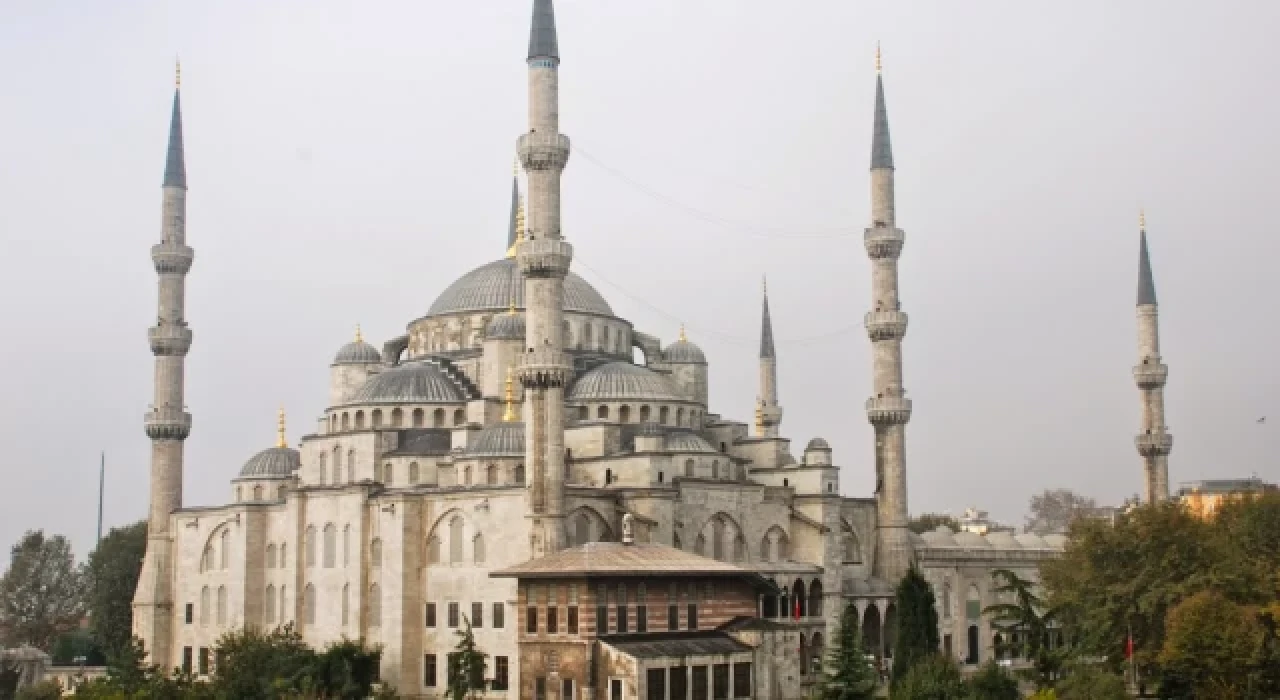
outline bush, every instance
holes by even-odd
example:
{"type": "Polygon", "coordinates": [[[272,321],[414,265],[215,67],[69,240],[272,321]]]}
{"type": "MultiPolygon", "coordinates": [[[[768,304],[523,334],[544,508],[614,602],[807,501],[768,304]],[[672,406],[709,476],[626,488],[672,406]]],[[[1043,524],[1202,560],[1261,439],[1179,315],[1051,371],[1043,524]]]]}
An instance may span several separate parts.
{"type": "Polygon", "coordinates": [[[1009,673],[994,662],[988,662],[982,666],[980,670],[967,681],[969,696],[969,700],[1021,700],[1021,694],[1019,690],[1017,680],[1009,673]]]}
{"type": "Polygon", "coordinates": [[[902,678],[896,679],[891,694],[892,700],[957,700],[965,696],[966,688],[958,666],[953,660],[939,654],[935,654],[919,659],[902,678]]]}
{"type": "Polygon", "coordinates": [[[52,680],[47,680],[24,687],[18,690],[15,696],[15,700],[61,700],[62,696],[62,689],[60,684],[52,680]]]}
{"type": "Polygon", "coordinates": [[[1087,666],[1078,666],[1069,671],[1065,678],[1057,683],[1056,692],[1056,700],[1125,700],[1129,698],[1124,682],[1121,677],[1097,667],[1087,666]]]}

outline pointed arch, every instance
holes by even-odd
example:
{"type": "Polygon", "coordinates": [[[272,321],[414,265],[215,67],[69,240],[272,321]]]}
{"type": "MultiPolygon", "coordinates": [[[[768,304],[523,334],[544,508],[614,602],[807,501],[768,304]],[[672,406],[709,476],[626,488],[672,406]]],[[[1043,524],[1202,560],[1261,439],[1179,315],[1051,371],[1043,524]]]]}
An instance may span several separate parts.
{"type": "Polygon", "coordinates": [[[425,426],[425,413],[423,408],[414,408],[412,415],[412,424],[414,428],[421,428],[425,426]]]}
{"type": "Polygon", "coordinates": [[[314,625],[316,622],[316,610],[317,604],[315,584],[307,584],[304,590],[303,613],[303,618],[304,624],[314,625]]]}
{"type": "Polygon", "coordinates": [[[224,569],[228,569],[230,565],[231,535],[229,529],[224,528],[220,536],[219,552],[220,558],[220,564],[219,568],[224,569]]]}
{"type": "Polygon", "coordinates": [[[329,523],[325,525],[323,532],[323,566],[326,568],[333,568],[336,564],[336,559],[337,541],[336,543],[337,532],[336,525],[329,523]]]}
{"type": "Polygon", "coordinates": [[[268,624],[275,624],[276,606],[276,602],[275,587],[270,584],[266,588],[265,593],[264,608],[264,622],[268,624]]]}
{"type": "Polygon", "coordinates": [[[861,548],[859,540],[854,530],[847,521],[842,520],[841,547],[842,559],[844,563],[861,563],[862,559],[861,548]]]}
{"type": "Polygon", "coordinates": [[[486,560],[485,541],[482,533],[476,533],[472,540],[473,562],[477,564],[483,564],[486,560]]]}
{"type": "Polygon", "coordinates": [[[566,534],[568,540],[575,545],[581,545],[590,542],[609,542],[617,540],[614,532],[608,521],[594,507],[582,505],[572,511],[566,521],[566,527],[570,529],[566,534]]]}
{"type": "Polygon", "coordinates": [[[317,535],[317,531],[316,526],[312,525],[307,527],[304,533],[305,565],[308,568],[315,567],[317,560],[317,545],[316,541],[317,535]]]}
{"type": "Polygon", "coordinates": [[[761,541],[761,556],[763,561],[772,562],[786,561],[788,554],[787,550],[789,542],[786,532],[779,525],[773,525],[766,532],[761,541]]]}
{"type": "Polygon", "coordinates": [[[373,583],[369,589],[369,626],[375,628],[381,626],[382,610],[381,591],[378,583],[373,583]]]}

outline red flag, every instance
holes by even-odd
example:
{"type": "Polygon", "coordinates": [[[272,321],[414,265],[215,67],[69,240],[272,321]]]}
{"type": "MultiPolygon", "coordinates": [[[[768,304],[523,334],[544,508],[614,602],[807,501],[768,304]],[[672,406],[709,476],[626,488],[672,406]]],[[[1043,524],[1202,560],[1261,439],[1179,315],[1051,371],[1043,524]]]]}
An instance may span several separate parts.
{"type": "Polygon", "coordinates": [[[1134,645],[1132,636],[1128,635],[1126,639],[1125,656],[1126,659],[1130,659],[1133,657],[1134,649],[1134,645]]]}
{"type": "Polygon", "coordinates": [[[800,601],[797,599],[795,603],[794,612],[795,619],[798,620],[801,618],[801,608],[800,601]]]}

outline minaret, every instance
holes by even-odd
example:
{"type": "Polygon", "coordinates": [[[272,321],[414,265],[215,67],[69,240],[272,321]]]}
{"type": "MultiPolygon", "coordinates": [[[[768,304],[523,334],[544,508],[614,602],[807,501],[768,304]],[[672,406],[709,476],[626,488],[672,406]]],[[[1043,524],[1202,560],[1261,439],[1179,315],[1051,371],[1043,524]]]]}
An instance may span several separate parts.
{"type": "Polygon", "coordinates": [[[524,302],[526,309],[526,347],[518,373],[525,390],[526,464],[529,488],[532,556],[539,557],[564,547],[564,389],[570,377],[571,365],[564,351],[563,325],[563,280],[568,273],[573,253],[572,246],[561,238],[561,176],[571,151],[568,137],[558,132],[558,46],[552,0],[534,0],[527,65],[529,85],[529,131],[518,139],[518,154],[528,178],[529,219],[525,240],[517,245],[516,261],[524,278],[524,302]]]}
{"type": "Polygon", "coordinates": [[[880,50],[876,49],[876,87],[871,169],[872,223],[864,234],[864,244],[872,263],[872,311],[865,315],[865,323],[873,349],[873,395],[866,403],[867,415],[875,430],[877,522],[877,548],[873,571],[875,575],[895,585],[913,561],[908,530],[905,441],[905,426],[911,417],[912,405],[903,388],[902,341],[907,329],[907,315],[901,311],[898,287],[898,261],[904,242],[904,232],[896,226],[894,187],[894,168],[880,62],[880,50]]]}
{"type": "Polygon", "coordinates": [[[1158,309],[1145,228],[1145,212],[1140,217],[1139,279],[1137,294],[1137,332],[1139,359],[1133,370],[1135,380],[1141,392],[1142,408],[1142,432],[1135,439],[1137,449],[1144,462],[1146,503],[1152,503],[1169,499],[1168,458],[1174,440],[1166,427],[1163,390],[1167,380],[1168,368],[1161,360],[1159,342],[1158,309]]]}
{"type": "Polygon", "coordinates": [[[507,258],[515,258],[517,247],[517,242],[523,239],[524,221],[523,203],[520,195],[518,174],[519,162],[517,159],[514,166],[512,185],[511,207],[510,211],[507,258]]]}
{"type": "Polygon", "coordinates": [[[186,180],[180,102],[180,67],[176,77],[165,171],[162,187],[162,240],[150,252],[159,278],[157,322],[147,333],[155,360],[154,397],[150,411],[144,416],[145,432],[152,442],[150,481],[150,502],[147,549],[133,603],[133,633],[144,641],[152,662],[166,669],[175,665],[170,646],[176,613],[173,598],[173,543],[169,515],[181,506],[184,441],[190,432],[191,416],[184,411],[184,363],[193,337],[184,318],[185,279],[193,261],[193,252],[185,240],[186,180]]]}
{"type": "Polygon", "coordinates": [[[757,410],[757,433],[762,437],[778,437],[783,411],[778,403],[777,388],[776,357],[767,291],[767,281],[762,286],[763,299],[761,339],[759,360],[760,372],[759,383],[760,391],[757,410]]]}

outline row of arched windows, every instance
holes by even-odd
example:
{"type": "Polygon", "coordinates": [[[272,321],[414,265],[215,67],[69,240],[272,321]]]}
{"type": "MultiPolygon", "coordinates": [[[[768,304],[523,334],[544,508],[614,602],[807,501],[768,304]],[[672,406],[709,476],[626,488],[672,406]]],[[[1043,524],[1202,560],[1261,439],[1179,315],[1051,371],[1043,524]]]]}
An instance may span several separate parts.
{"type": "Polygon", "coordinates": [[[345,476],[345,482],[343,478],[343,449],[340,445],[336,445],[331,449],[332,467],[331,473],[329,467],[329,460],[330,454],[323,451],[318,455],[318,485],[324,485],[330,483],[337,485],[344,483],[355,483],[354,468],[356,461],[356,452],[354,448],[346,449],[345,476]]]}
{"type": "MultiPolygon", "coordinates": [[[[673,412],[670,406],[659,406],[656,415],[650,405],[641,405],[634,411],[632,405],[622,405],[617,408],[616,416],[619,423],[646,422],[655,422],[661,425],[670,425],[678,427],[700,427],[703,414],[699,409],[677,407],[673,412]]],[[[598,405],[595,410],[595,420],[610,420],[614,413],[609,405],[598,405]]],[[[579,420],[591,420],[591,407],[581,406],[578,410],[579,420]]]]}
{"type": "MultiPolygon", "coordinates": [[[[253,501],[260,501],[264,500],[264,496],[269,496],[269,493],[262,484],[256,484],[252,487],[251,494],[253,501]]],[[[275,492],[277,500],[285,500],[286,487],[283,484],[277,487],[275,492]]],[[[237,502],[243,501],[241,486],[237,485],[235,489],[235,497],[237,502]]]]}
{"type": "MultiPolygon", "coordinates": [[[[329,523],[323,527],[319,556],[317,556],[317,528],[313,525],[307,527],[304,534],[304,563],[307,568],[314,568],[319,560],[324,568],[333,568],[337,566],[338,534],[336,525],[329,523]]],[[[341,552],[341,566],[346,567],[350,565],[351,555],[351,525],[345,525],[342,531],[341,552]]],[[[272,545],[268,545],[267,559],[269,568],[274,558],[272,545]]],[[[283,555],[285,544],[280,544],[281,552],[280,566],[286,566],[283,555]]]]}
{"type": "MultiPolygon", "coordinates": [[[[741,481],[745,479],[745,470],[742,465],[738,465],[727,461],[722,465],[719,460],[712,460],[711,467],[711,478],[718,480],[736,480],[741,481]]],[[[684,466],[684,476],[691,478],[696,476],[696,463],[694,459],[687,459],[684,466]]]]}
{"type": "Polygon", "coordinates": [[[708,556],[720,561],[746,562],[747,557],[746,542],[739,527],[727,515],[721,514],[711,518],[696,538],[693,552],[702,556],[708,556]]]}
{"type": "MultiPolygon", "coordinates": [[[[228,602],[226,586],[219,586],[213,593],[216,597],[216,605],[214,623],[219,626],[226,626],[228,602]]],[[[211,590],[209,586],[204,586],[201,591],[200,600],[199,623],[203,626],[207,626],[210,622],[210,608],[211,590]]]]}
{"type": "Polygon", "coordinates": [[[438,527],[437,532],[427,539],[426,546],[426,559],[428,564],[437,564],[441,563],[460,564],[466,563],[468,554],[472,563],[481,564],[486,561],[485,541],[482,533],[476,532],[468,542],[465,529],[465,520],[459,515],[454,515],[447,524],[448,546],[448,560],[442,560],[444,544],[441,539],[441,534],[438,527]]]}
{"type": "MultiPolygon", "coordinates": [[[[388,428],[397,429],[405,427],[422,428],[428,427],[426,410],[422,408],[413,409],[406,424],[405,410],[397,407],[386,413],[381,409],[373,409],[368,415],[370,427],[374,430],[388,428]]],[[[366,429],[366,412],[362,409],[353,412],[349,411],[331,413],[329,417],[329,432],[357,431],[366,429]]],[[[435,408],[431,415],[431,427],[440,428],[447,427],[446,420],[449,415],[445,408],[435,408]]],[[[452,426],[459,426],[466,423],[466,413],[464,408],[455,408],[452,413],[452,426]]]]}

